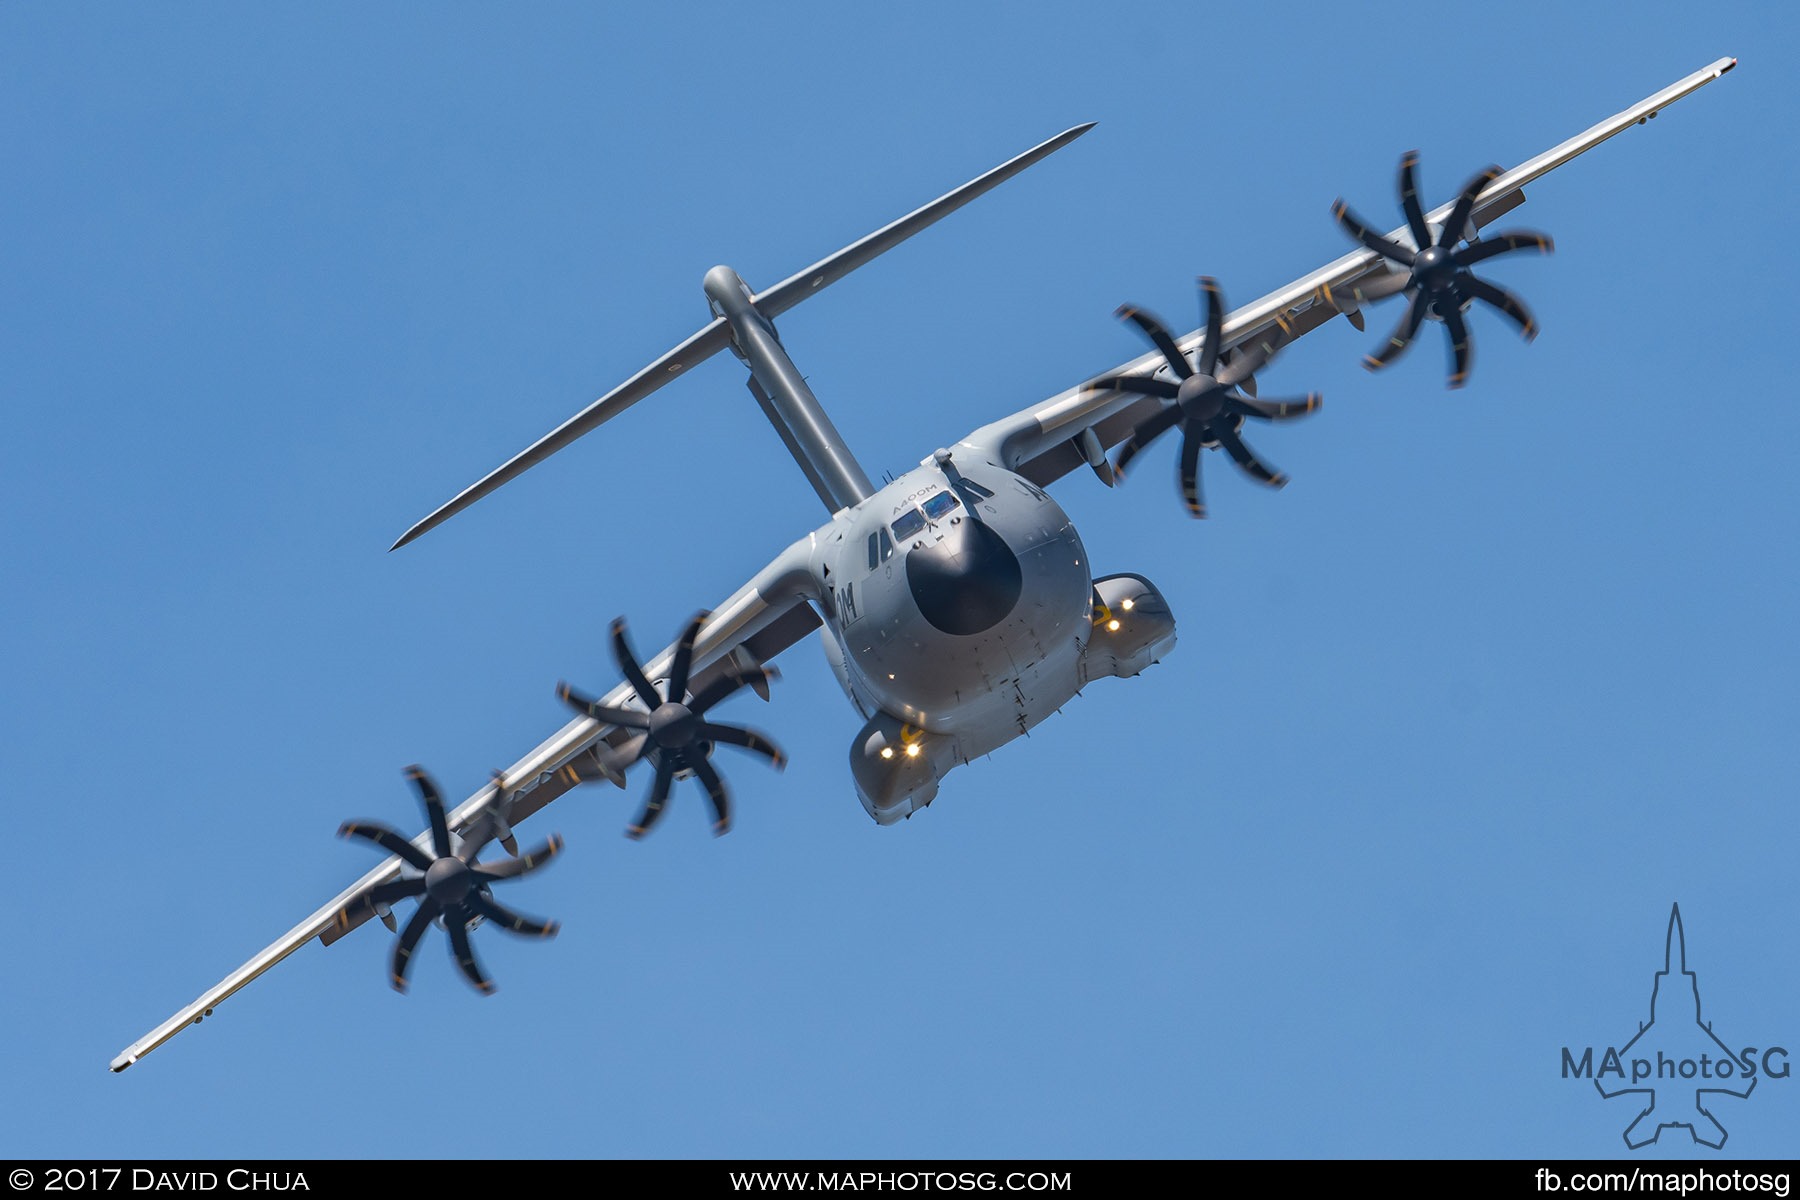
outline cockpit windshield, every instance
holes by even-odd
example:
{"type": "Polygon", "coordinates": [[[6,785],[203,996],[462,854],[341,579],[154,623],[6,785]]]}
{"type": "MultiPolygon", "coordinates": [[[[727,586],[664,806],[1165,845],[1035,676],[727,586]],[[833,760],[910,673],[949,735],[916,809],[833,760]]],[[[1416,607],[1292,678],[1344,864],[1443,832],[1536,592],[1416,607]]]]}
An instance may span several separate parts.
{"type": "Polygon", "coordinates": [[[905,542],[913,538],[925,528],[925,517],[916,509],[910,509],[892,522],[892,529],[895,539],[900,542],[905,542]]]}
{"type": "Polygon", "coordinates": [[[940,492],[927,499],[922,507],[927,518],[934,521],[941,519],[958,506],[959,502],[954,494],[949,492],[940,492]]]}

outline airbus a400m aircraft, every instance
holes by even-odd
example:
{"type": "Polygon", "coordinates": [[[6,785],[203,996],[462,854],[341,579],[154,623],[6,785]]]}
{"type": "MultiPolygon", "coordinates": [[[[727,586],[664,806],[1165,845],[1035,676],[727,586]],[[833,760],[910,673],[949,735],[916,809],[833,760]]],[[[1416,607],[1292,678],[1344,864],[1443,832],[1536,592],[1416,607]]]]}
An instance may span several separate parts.
{"type": "Polygon", "coordinates": [[[1176,621],[1169,602],[1143,574],[1093,575],[1088,553],[1067,514],[1046,489],[1070,473],[1089,469],[1110,487],[1139,472],[1147,449],[1178,428],[1177,484],[1190,514],[1206,516],[1200,472],[1204,451],[1221,449],[1248,477],[1277,488],[1286,482],[1241,436],[1247,422],[1284,423],[1318,409],[1319,396],[1260,397],[1257,380],[1285,346],[1341,316],[1363,330],[1365,309],[1384,298],[1405,297],[1397,328],[1364,361],[1373,370],[1397,359],[1429,320],[1446,330],[1454,387],[1470,374],[1476,301],[1532,336],[1537,325],[1520,299],[1470,268],[1513,252],[1550,250],[1546,235],[1488,228],[1524,201],[1524,186],[1733,69],[1723,58],[1517,167],[1478,172],[1453,199],[1427,212],[1419,200],[1416,154],[1403,157],[1398,178],[1404,224],[1383,235],[1338,201],[1331,210],[1356,249],[1243,307],[1228,312],[1218,283],[1201,279],[1202,326],[1179,337],[1141,309],[1119,311],[1152,346],[1147,353],[931,451],[916,468],[877,488],[839,435],[775,331],[776,318],[937,220],[1080,137],[1092,126],[1071,128],[774,286],[758,292],[726,266],[713,267],[702,284],[712,316],[696,333],[408,530],[394,545],[403,546],[722,350],[748,367],[748,387],[828,514],[716,607],[689,619],[672,645],[641,661],[620,619],[610,635],[622,682],[596,696],[564,682],[557,693],[576,713],[567,725],[451,810],[422,769],[410,768],[429,826],[414,839],[372,821],[349,822],[340,832],[384,849],[386,858],[267,948],[118,1055],[110,1067],[123,1071],[310,939],[331,944],[375,917],[397,929],[394,905],[417,901],[391,952],[392,983],[403,989],[414,950],[432,923],[443,927],[460,970],[484,993],[492,987],[474,955],[468,931],[485,920],[520,935],[549,936],[557,927],[499,904],[489,889],[538,868],[561,849],[556,837],[521,855],[512,830],[578,784],[643,776],[644,801],[626,831],[636,838],[657,827],[679,782],[691,779],[709,807],[714,832],[728,831],[734,814],[713,751],[726,746],[781,766],[784,755],[766,735],[716,718],[715,709],[745,688],[770,698],[774,658],[816,630],[833,673],[864,722],[849,746],[850,779],[866,811],[887,826],[930,805],[950,771],[1029,732],[1097,678],[1135,676],[1175,647],[1176,621]],[[478,855],[497,843],[506,855],[484,863],[478,855]]]}

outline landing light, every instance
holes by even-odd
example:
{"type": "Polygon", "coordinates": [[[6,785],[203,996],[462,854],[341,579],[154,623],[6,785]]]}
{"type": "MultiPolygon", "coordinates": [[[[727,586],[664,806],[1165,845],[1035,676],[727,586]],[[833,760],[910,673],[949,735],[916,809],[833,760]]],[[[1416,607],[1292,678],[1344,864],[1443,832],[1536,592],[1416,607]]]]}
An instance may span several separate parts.
{"type": "Polygon", "coordinates": [[[892,747],[883,747],[880,752],[880,756],[885,760],[894,758],[894,752],[892,747]]]}
{"type": "Polygon", "coordinates": [[[1126,611],[1131,611],[1134,607],[1134,600],[1131,598],[1125,598],[1122,602],[1121,607],[1126,611]]]}
{"type": "Polygon", "coordinates": [[[908,757],[917,757],[920,752],[920,746],[916,743],[911,743],[906,746],[905,752],[908,757]]]}
{"type": "Polygon", "coordinates": [[[1121,622],[1115,618],[1108,621],[1106,627],[1111,632],[1117,632],[1121,627],[1121,622]]]}

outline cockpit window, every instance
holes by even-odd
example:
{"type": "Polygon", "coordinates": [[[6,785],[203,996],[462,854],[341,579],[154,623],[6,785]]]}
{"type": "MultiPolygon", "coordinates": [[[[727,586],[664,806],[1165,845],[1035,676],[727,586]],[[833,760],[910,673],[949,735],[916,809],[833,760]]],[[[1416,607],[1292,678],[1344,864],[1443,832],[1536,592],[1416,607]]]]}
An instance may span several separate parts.
{"type": "Polygon", "coordinates": [[[892,522],[892,531],[897,541],[904,542],[916,536],[925,527],[925,517],[916,509],[911,509],[892,522]]]}
{"type": "Polygon", "coordinates": [[[965,502],[972,506],[980,501],[992,498],[995,493],[973,480],[963,476],[957,480],[955,485],[965,502]]]}
{"type": "MultiPolygon", "coordinates": [[[[867,539],[868,567],[871,571],[880,564],[881,557],[879,551],[879,539],[875,533],[870,533],[867,539]]],[[[885,538],[885,529],[881,535],[885,538]]]]}
{"type": "Polygon", "coordinates": [[[883,528],[879,532],[880,559],[884,562],[891,557],[894,552],[894,545],[887,529],[883,528]]]}
{"type": "Polygon", "coordinates": [[[957,507],[959,503],[954,494],[947,492],[940,492],[930,497],[923,505],[923,510],[927,518],[935,521],[943,518],[952,510],[957,507]]]}

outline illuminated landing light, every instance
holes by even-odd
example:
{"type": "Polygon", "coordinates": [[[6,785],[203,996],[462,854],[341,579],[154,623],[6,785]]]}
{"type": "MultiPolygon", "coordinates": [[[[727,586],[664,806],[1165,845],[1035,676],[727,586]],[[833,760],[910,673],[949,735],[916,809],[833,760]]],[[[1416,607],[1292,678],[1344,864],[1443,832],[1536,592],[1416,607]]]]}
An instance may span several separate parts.
{"type": "Polygon", "coordinates": [[[920,746],[915,742],[907,745],[905,750],[907,757],[911,758],[919,756],[920,750],[920,746]]]}
{"type": "Polygon", "coordinates": [[[896,677],[894,673],[888,673],[887,678],[891,681],[895,680],[896,677]]]}
{"type": "Polygon", "coordinates": [[[1117,632],[1121,627],[1121,622],[1115,618],[1108,621],[1106,627],[1109,632],[1117,632]]]}
{"type": "Polygon", "coordinates": [[[1123,600],[1121,606],[1126,611],[1131,611],[1134,607],[1134,600],[1128,597],[1123,600]]]}
{"type": "Polygon", "coordinates": [[[884,760],[888,760],[894,758],[894,752],[892,748],[885,746],[880,750],[880,755],[884,760]]]}

